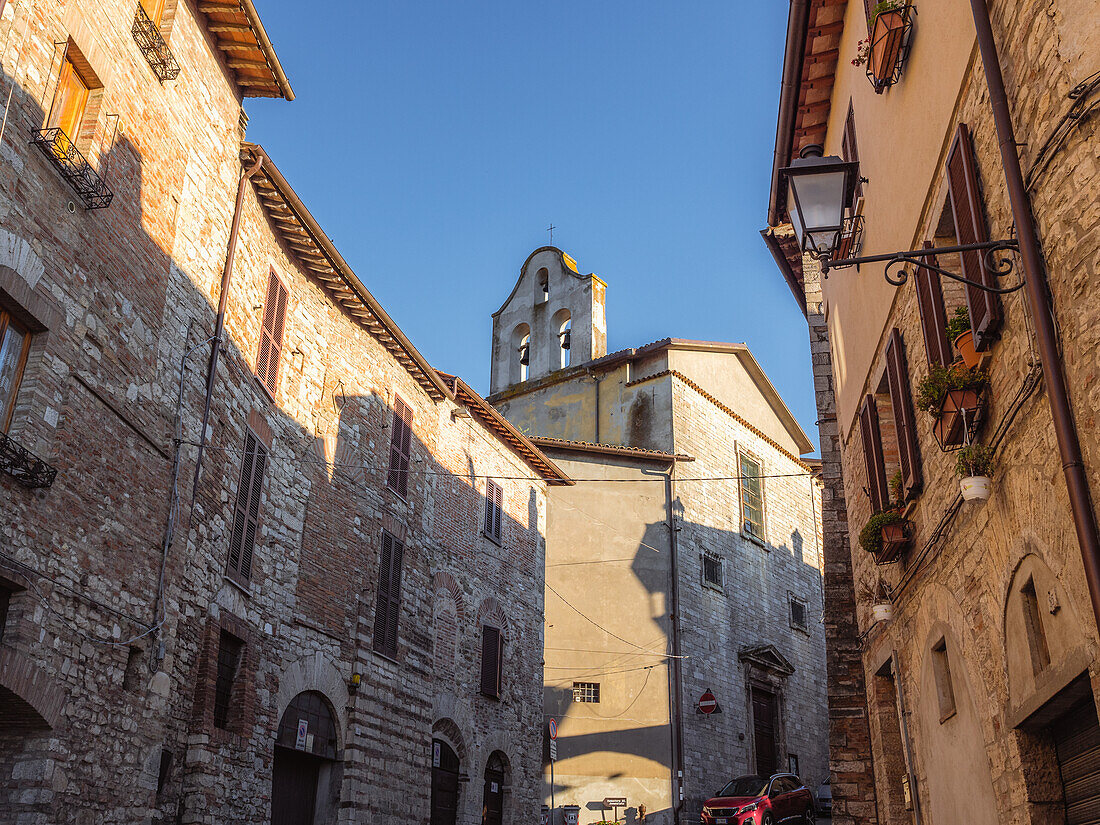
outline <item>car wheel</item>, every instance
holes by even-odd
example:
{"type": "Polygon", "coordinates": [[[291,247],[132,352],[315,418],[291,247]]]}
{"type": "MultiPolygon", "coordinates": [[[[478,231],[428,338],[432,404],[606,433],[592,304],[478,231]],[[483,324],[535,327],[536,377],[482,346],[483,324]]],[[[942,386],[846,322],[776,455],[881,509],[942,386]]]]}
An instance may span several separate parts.
{"type": "Polygon", "coordinates": [[[815,821],[815,813],[814,806],[811,804],[806,810],[803,819],[805,825],[814,825],[815,821]]]}
{"type": "Polygon", "coordinates": [[[765,812],[762,818],[761,825],[773,825],[773,818],[771,812],[765,812]]]}

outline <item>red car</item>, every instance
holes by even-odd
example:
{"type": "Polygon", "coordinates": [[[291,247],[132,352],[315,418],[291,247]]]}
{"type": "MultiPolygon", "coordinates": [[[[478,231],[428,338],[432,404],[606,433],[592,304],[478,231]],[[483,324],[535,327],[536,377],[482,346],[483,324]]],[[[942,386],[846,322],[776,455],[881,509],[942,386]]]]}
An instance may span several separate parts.
{"type": "Polygon", "coordinates": [[[776,774],[769,778],[752,775],[739,777],[727,784],[719,793],[704,804],[701,821],[702,825],[774,825],[801,823],[812,825],[815,821],[815,807],[812,794],[796,775],[790,774],[776,774]]]}

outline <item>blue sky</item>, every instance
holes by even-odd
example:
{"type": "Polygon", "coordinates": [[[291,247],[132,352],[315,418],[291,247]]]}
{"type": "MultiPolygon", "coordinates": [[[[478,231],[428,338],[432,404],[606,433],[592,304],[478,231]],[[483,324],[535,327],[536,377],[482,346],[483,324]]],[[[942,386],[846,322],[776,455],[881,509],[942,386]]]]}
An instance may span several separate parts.
{"type": "Polygon", "coordinates": [[[294,102],[250,100],[248,138],[263,144],[356,272],[430,361],[487,392],[492,314],[506,298],[528,253],[548,242],[547,225],[555,223],[554,243],[607,282],[608,350],[637,346],[666,336],[747,343],[816,444],[816,420],[805,322],[757,232],[765,223],[786,18],[785,3],[611,1],[513,2],[297,2],[265,0],[256,4],[298,98],[294,102]]]}

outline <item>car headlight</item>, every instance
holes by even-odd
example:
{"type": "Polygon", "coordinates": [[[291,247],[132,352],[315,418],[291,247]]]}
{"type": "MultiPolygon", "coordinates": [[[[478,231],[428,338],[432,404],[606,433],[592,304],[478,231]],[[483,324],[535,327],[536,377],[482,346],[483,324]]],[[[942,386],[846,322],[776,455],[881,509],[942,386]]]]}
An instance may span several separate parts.
{"type": "Polygon", "coordinates": [[[760,803],[757,800],[742,807],[738,811],[738,815],[748,813],[755,811],[760,807],[760,803]]]}

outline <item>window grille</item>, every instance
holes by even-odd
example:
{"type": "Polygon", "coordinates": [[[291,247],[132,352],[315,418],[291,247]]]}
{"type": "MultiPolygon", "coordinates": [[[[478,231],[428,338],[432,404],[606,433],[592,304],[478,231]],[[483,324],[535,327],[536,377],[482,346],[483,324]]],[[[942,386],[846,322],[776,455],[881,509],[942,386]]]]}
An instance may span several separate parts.
{"type": "Polygon", "coordinates": [[[572,687],[573,693],[573,701],[576,703],[600,703],[600,683],[584,682],[574,682],[572,687]]]}
{"type": "Polygon", "coordinates": [[[802,630],[807,630],[808,627],[806,613],[806,607],[805,603],[790,595],[789,599],[790,609],[790,622],[792,627],[802,630]]]}
{"type": "Polygon", "coordinates": [[[723,584],[722,573],[722,559],[708,553],[703,555],[703,567],[704,581],[708,584],[714,585],[720,588],[723,584]]]}

